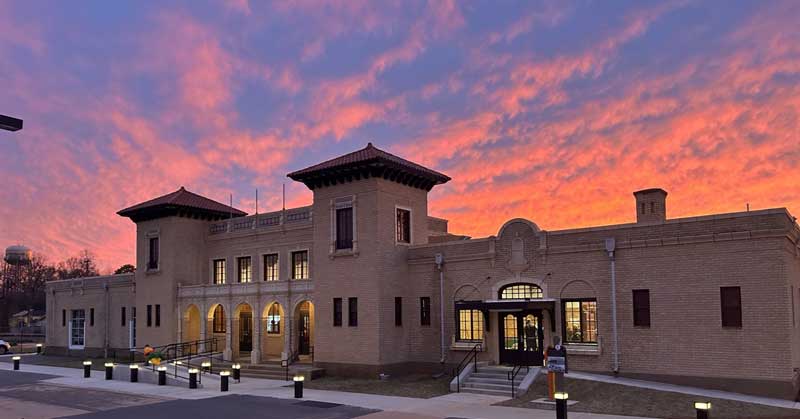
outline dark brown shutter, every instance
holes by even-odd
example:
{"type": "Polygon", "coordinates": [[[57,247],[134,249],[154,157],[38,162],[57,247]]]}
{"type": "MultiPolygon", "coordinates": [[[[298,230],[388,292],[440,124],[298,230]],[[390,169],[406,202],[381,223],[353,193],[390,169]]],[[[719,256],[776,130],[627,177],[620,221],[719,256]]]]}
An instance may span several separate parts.
{"type": "Polygon", "coordinates": [[[720,293],[721,307],[722,327],[727,327],[742,328],[742,323],[741,291],[740,287],[720,287],[720,293]]]}

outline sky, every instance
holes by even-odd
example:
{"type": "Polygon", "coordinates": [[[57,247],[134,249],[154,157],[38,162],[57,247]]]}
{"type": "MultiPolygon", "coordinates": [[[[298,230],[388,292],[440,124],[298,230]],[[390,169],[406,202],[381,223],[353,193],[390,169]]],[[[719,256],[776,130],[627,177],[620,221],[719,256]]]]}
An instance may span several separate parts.
{"type": "Polygon", "coordinates": [[[123,208],[183,187],[225,203],[233,193],[234,206],[253,214],[257,188],[260,211],[280,209],[282,184],[286,184],[288,207],[310,204],[312,193],[285,174],[365,146],[370,141],[381,148],[449,175],[453,180],[429,193],[429,214],[449,219],[451,231],[478,237],[493,235],[508,218],[525,217],[550,230],[635,221],[633,191],[658,186],[668,191],[668,218],[755,209],[785,207],[798,216],[800,207],[800,1],[378,1],[374,0],[292,1],[107,1],[53,2],[0,0],[0,29],[0,113],[25,119],[22,132],[0,131],[0,246],[23,243],[54,262],[90,249],[105,271],[134,261],[135,224],[115,214],[123,208]]]}

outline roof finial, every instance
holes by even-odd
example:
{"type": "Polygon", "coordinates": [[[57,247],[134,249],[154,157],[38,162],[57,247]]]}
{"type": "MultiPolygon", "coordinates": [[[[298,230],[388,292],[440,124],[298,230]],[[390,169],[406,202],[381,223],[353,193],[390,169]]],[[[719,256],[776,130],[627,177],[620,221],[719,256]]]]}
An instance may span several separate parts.
{"type": "Polygon", "coordinates": [[[181,186],[179,190],[185,190],[184,186],[181,186]]]}
{"type": "Polygon", "coordinates": [[[374,147],[372,143],[370,142],[368,142],[367,147],[367,148],[374,147]]]}

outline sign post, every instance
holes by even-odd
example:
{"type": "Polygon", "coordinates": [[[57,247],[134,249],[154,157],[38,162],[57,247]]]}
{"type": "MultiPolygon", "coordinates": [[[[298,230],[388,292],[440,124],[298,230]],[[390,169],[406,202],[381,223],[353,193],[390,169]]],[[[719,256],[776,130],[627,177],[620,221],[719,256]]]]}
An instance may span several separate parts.
{"type": "Polygon", "coordinates": [[[568,372],[567,361],[567,352],[565,347],[561,344],[561,340],[559,336],[553,336],[553,346],[547,349],[545,356],[548,373],[548,387],[550,400],[555,400],[556,393],[561,392],[565,392],[564,374],[568,372]]]}

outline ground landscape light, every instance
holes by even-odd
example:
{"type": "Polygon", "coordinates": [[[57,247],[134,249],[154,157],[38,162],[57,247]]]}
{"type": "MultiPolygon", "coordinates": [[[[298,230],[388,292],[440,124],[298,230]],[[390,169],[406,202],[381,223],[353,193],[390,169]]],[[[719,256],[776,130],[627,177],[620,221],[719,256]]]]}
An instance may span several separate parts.
{"type": "Polygon", "coordinates": [[[139,365],[137,364],[132,364],[128,367],[131,369],[138,369],[139,367],[139,365]]]}
{"type": "Polygon", "coordinates": [[[694,404],[694,408],[698,410],[710,410],[711,408],[711,403],[709,402],[695,402],[694,404]]]}
{"type": "Polygon", "coordinates": [[[554,394],[554,398],[558,400],[567,400],[568,398],[568,393],[564,392],[557,392],[554,394]]]}
{"type": "Polygon", "coordinates": [[[304,381],[304,376],[302,375],[297,375],[293,377],[293,381],[300,381],[300,382],[304,381]]]}
{"type": "Polygon", "coordinates": [[[229,376],[230,374],[230,372],[228,371],[221,371],[220,374],[220,376],[229,376]]]}
{"type": "Polygon", "coordinates": [[[197,368],[190,368],[188,371],[189,374],[195,374],[199,372],[197,368]]]}
{"type": "Polygon", "coordinates": [[[164,366],[159,366],[157,369],[157,371],[165,371],[168,369],[164,366]]]}
{"type": "Polygon", "coordinates": [[[114,367],[114,363],[112,362],[108,362],[103,365],[106,367],[114,367]]]}
{"type": "Polygon", "coordinates": [[[21,359],[21,357],[19,356],[14,356],[13,355],[12,360],[17,361],[21,359]]]}
{"type": "Polygon", "coordinates": [[[92,365],[92,361],[83,361],[83,365],[86,366],[90,366],[92,365]]]}

